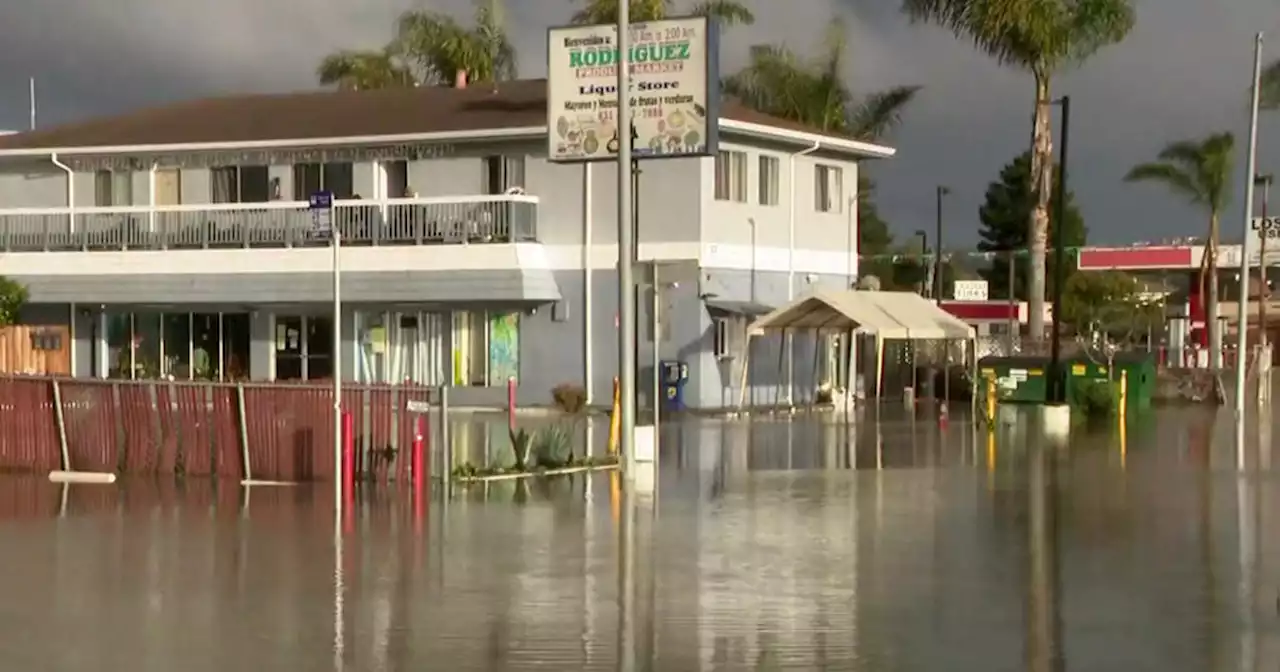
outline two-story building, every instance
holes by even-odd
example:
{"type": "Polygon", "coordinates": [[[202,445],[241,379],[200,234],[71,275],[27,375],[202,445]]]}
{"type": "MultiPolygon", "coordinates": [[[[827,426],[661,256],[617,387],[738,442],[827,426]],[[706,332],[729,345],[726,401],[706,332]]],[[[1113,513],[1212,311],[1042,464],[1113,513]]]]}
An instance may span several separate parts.
{"type": "MultiPolygon", "coordinates": [[[[588,381],[595,403],[606,403],[616,368],[616,173],[613,165],[548,163],[545,80],[468,87],[239,96],[187,102],[0,138],[0,273],[28,286],[30,324],[70,325],[73,376],[108,378],[315,380],[333,376],[331,252],[314,231],[307,198],[321,188],[335,194],[334,220],[342,234],[343,376],[357,382],[453,385],[458,403],[497,401],[513,376],[523,403],[548,403],[555,384],[588,381]]],[[[652,324],[651,306],[658,306],[660,355],[689,363],[688,404],[698,408],[773,402],[777,384],[790,374],[794,400],[804,399],[829,367],[799,335],[788,368],[777,343],[756,338],[744,376],[745,321],[819,285],[846,287],[857,275],[857,191],[859,160],[892,157],[893,149],[818,132],[724,101],[718,157],[642,161],[637,194],[639,278],[658,266],[658,289],[641,288],[640,325],[652,324]]],[[[654,330],[640,332],[642,400],[649,397],[654,330]]]]}

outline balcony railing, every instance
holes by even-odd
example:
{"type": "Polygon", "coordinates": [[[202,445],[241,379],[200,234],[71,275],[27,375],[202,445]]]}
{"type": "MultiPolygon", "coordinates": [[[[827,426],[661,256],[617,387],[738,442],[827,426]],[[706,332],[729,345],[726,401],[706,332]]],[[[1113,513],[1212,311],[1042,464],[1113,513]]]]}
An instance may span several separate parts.
{"type": "MultiPolygon", "coordinates": [[[[324,246],[329,238],[317,230],[307,202],[276,202],[94,208],[0,209],[0,251],[37,251],[140,250],[324,246]]],[[[347,245],[408,245],[535,242],[538,198],[522,195],[336,201],[331,219],[347,245]]]]}

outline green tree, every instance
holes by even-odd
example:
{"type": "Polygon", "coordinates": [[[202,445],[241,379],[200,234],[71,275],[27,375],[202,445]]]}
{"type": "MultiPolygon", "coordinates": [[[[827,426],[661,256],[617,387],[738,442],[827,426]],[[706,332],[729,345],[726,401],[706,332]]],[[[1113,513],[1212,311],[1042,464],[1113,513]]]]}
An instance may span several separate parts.
{"type": "Polygon", "coordinates": [[[516,78],[517,61],[514,47],[503,29],[501,6],[497,0],[478,0],[474,26],[465,26],[449,16],[436,12],[408,11],[399,17],[394,38],[382,49],[358,51],[342,50],[326,56],[316,71],[321,84],[338,86],[343,89],[372,89],[404,86],[453,84],[460,72],[465,72],[469,82],[490,83],[516,78]]]}
{"type": "Polygon", "coordinates": [[[1266,66],[1262,73],[1259,95],[1261,108],[1267,110],[1275,110],[1280,109],[1280,59],[1266,66]]]}
{"type": "MultiPolygon", "coordinates": [[[[1130,182],[1147,181],[1161,183],[1190,202],[1203,208],[1208,218],[1208,233],[1200,271],[1200,280],[1207,315],[1218,315],[1218,252],[1220,233],[1220,216],[1230,197],[1234,159],[1234,136],[1228,132],[1219,132],[1201,139],[1180,141],[1170,144],[1159,153],[1156,161],[1137,165],[1124,178],[1130,182]]],[[[1220,363],[1222,348],[1221,328],[1216,318],[1206,320],[1209,337],[1211,367],[1217,368],[1220,363]]]]}
{"type": "Polygon", "coordinates": [[[1136,332],[1145,333],[1148,327],[1163,321],[1163,309],[1159,302],[1147,301],[1141,283],[1131,274],[1116,271],[1076,272],[1068,281],[1063,292],[1063,319],[1081,333],[1103,333],[1126,341],[1136,332]]]}
{"type": "Polygon", "coordinates": [[[783,45],[757,45],[751,48],[749,62],[743,69],[723,80],[723,91],[738,98],[747,106],[764,113],[799,122],[816,129],[871,141],[880,139],[900,124],[903,112],[921,89],[917,86],[900,86],[858,97],[848,86],[849,78],[842,68],[848,46],[843,22],[834,19],[828,31],[823,49],[816,58],[803,59],[783,45]]]}
{"type": "Polygon", "coordinates": [[[20,312],[27,300],[28,296],[27,289],[19,283],[10,279],[0,276],[0,327],[8,326],[17,323],[20,312]]]}
{"type": "MultiPolygon", "coordinates": [[[[754,15],[745,5],[735,0],[704,0],[694,5],[692,15],[715,17],[725,24],[754,24],[754,15]]],[[[576,24],[584,25],[617,23],[619,0],[587,0],[586,6],[574,14],[572,21],[576,24]]],[[[672,0],[631,0],[629,8],[630,20],[635,22],[662,20],[672,15],[673,5],[672,0]]]]}
{"type": "MultiPolygon", "coordinates": [[[[1025,252],[1028,240],[1027,219],[1036,206],[1036,195],[1033,190],[1030,152],[1025,152],[1003,167],[997,180],[992,182],[987,188],[984,202],[979,211],[980,224],[978,250],[994,254],[989,268],[978,271],[988,283],[992,297],[1009,298],[1009,268],[1011,253],[1015,256],[1013,297],[1026,297],[1028,287],[1028,266],[1025,252]]],[[[1087,231],[1080,213],[1073,201],[1075,196],[1068,191],[1065,212],[1064,245],[1070,248],[1083,246],[1087,238],[1087,231]]],[[[1070,263],[1065,270],[1068,275],[1074,271],[1074,264],[1070,263]]]]}
{"type": "Polygon", "coordinates": [[[1046,282],[1046,260],[1052,180],[1052,150],[1050,116],[1052,78],[1067,67],[1084,61],[1103,47],[1120,42],[1135,25],[1135,12],[1131,0],[902,0],[902,10],[911,20],[939,24],[995,59],[998,64],[1031,73],[1035,93],[1032,119],[1031,166],[1034,202],[1028,218],[1030,251],[1029,296],[1030,333],[1038,339],[1044,335],[1043,310],[1046,282]]]}

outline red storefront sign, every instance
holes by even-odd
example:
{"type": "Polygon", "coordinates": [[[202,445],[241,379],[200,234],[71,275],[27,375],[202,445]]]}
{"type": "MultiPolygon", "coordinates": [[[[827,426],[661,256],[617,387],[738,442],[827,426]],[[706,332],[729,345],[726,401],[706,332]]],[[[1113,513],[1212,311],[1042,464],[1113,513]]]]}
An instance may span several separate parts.
{"type": "Polygon", "coordinates": [[[1187,246],[1133,247],[1131,248],[1089,248],[1080,250],[1078,266],[1081,270],[1127,270],[1150,269],[1184,269],[1193,267],[1193,248],[1187,246]]]}

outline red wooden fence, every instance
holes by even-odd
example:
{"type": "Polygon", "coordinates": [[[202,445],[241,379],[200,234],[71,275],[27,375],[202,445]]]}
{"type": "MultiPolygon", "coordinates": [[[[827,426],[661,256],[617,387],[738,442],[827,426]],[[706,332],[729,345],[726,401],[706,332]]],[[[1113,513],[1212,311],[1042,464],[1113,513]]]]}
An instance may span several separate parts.
{"type": "MultiPolygon", "coordinates": [[[[56,396],[61,396],[63,423],[71,470],[118,472],[124,474],[163,474],[287,481],[327,480],[333,478],[333,397],[331,385],[185,383],[162,381],[117,381],[0,377],[0,471],[48,471],[62,468],[56,396]]],[[[353,415],[360,478],[383,480],[408,478],[413,416],[404,411],[407,400],[432,400],[434,388],[349,386],[343,390],[343,409],[353,415]]]]}

